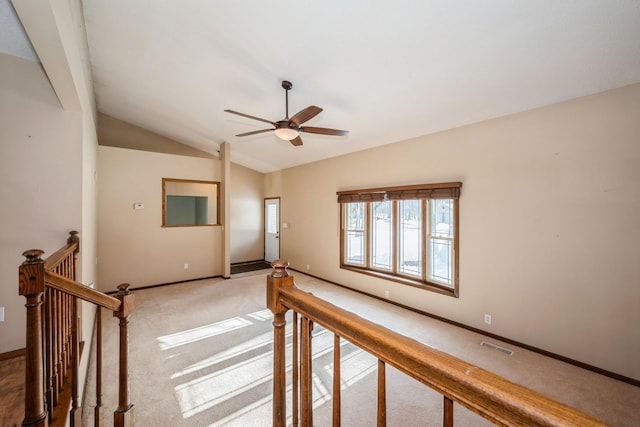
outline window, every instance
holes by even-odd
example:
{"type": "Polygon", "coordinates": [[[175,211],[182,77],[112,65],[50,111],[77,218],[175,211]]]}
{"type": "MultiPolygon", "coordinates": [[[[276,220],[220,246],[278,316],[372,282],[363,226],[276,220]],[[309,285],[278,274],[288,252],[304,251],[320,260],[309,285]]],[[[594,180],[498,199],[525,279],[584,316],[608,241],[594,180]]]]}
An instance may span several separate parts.
{"type": "Polygon", "coordinates": [[[364,266],[365,254],[365,203],[350,203],[345,206],[345,212],[343,216],[346,223],[346,227],[344,243],[345,244],[347,256],[346,260],[347,264],[364,266]]]}
{"type": "Polygon", "coordinates": [[[347,191],[337,192],[341,210],[341,268],[347,269],[454,296],[458,296],[458,226],[460,182],[347,191]]]}
{"type": "Polygon", "coordinates": [[[219,183],[211,181],[201,181],[180,179],[162,178],[162,227],[219,225],[219,183]]]}

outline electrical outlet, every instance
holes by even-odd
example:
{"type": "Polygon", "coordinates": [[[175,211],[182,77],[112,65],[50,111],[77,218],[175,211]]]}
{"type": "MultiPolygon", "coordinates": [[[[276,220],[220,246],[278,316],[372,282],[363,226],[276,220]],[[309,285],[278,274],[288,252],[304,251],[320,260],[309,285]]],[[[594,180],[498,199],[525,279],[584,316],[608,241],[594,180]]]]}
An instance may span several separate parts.
{"type": "Polygon", "coordinates": [[[485,314],[484,317],[484,323],[490,325],[491,325],[492,321],[492,317],[491,314],[485,314]]]}
{"type": "Polygon", "coordinates": [[[0,307],[0,322],[4,322],[4,307],[0,307]]]}
{"type": "Polygon", "coordinates": [[[185,270],[189,268],[189,264],[188,263],[184,263],[184,268],[185,270]]]}
{"type": "Polygon", "coordinates": [[[386,299],[390,298],[390,294],[389,290],[385,290],[384,292],[384,296],[386,299]]]}
{"type": "Polygon", "coordinates": [[[310,270],[310,264],[307,264],[306,267],[307,270],[310,270]]]}

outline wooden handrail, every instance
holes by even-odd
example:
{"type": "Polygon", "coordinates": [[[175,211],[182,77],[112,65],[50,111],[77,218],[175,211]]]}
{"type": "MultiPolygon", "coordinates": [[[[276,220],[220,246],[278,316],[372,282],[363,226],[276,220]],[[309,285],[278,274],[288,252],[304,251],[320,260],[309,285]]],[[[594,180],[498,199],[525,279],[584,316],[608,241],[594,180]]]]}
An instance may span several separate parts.
{"type": "MultiPolygon", "coordinates": [[[[277,261],[273,263],[275,270],[268,278],[267,305],[276,315],[284,317],[284,313],[290,309],[307,319],[322,326],[375,356],[381,361],[394,367],[411,377],[430,387],[449,399],[462,405],[498,425],[557,426],[604,426],[602,422],[587,414],[549,398],[537,392],[509,381],[504,378],[379,325],[296,288],[286,270],[287,262],[277,261]]],[[[277,387],[279,373],[274,371],[274,393],[282,393],[277,387]]],[[[274,425],[278,425],[274,417],[274,425]]],[[[281,351],[275,347],[275,352],[281,351]]]]}
{"type": "Polygon", "coordinates": [[[107,309],[114,312],[119,312],[121,305],[121,301],[118,299],[88,287],[80,283],[51,272],[45,271],[45,280],[47,285],[55,289],[107,309]]]}
{"type": "Polygon", "coordinates": [[[79,252],[79,239],[77,231],[71,231],[69,236],[67,240],[67,244],[46,258],[44,267],[46,271],[51,271],[67,258],[71,254],[79,252]]]}
{"type": "MultiPolygon", "coordinates": [[[[114,414],[114,427],[126,427],[133,424],[132,405],[129,401],[128,386],[128,329],[129,317],[134,308],[134,295],[128,290],[129,284],[118,285],[119,291],[115,298],[86,286],[76,280],[77,261],[80,245],[78,232],[72,231],[65,245],[45,260],[41,258],[44,252],[36,248],[22,253],[27,258],[19,268],[19,294],[26,298],[27,328],[26,332],[25,411],[24,426],[46,427],[50,424],[81,426],[81,414],[79,390],[79,378],[81,330],[80,300],[98,305],[97,315],[101,317],[100,308],[111,310],[114,316],[119,318],[120,343],[119,350],[119,377],[118,406],[114,414]],[[52,416],[54,406],[64,408],[69,401],[61,402],[61,390],[67,387],[70,380],[70,410],[68,419],[52,416]]],[[[95,421],[98,426],[102,390],[97,389],[98,403],[95,412],[95,421]]],[[[96,339],[101,340],[101,331],[96,331],[96,339]]],[[[101,350],[101,342],[97,342],[97,348],[101,350]]],[[[101,370],[101,359],[96,366],[101,370]]],[[[95,324],[101,328],[101,321],[95,324]]]]}

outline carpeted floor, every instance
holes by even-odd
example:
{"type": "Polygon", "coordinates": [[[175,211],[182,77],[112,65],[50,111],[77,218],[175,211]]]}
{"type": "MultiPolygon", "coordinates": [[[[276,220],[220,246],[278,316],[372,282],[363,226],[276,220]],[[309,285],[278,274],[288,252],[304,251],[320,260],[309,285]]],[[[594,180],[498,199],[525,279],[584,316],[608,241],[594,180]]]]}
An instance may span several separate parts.
{"type": "MultiPolygon", "coordinates": [[[[246,274],[228,280],[213,279],[136,291],[136,310],[130,321],[130,394],[136,426],[271,426],[272,316],[265,308],[266,274],[246,274]]],[[[613,426],[640,426],[640,388],[605,377],[526,350],[490,340],[514,350],[513,356],[479,345],[485,337],[296,273],[296,286],[383,325],[594,415],[613,426]]],[[[375,426],[376,360],[343,340],[341,352],[343,427],[375,426]]],[[[436,426],[442,423],[442,396],[388,367],[387,372],[387,409],[389,426],[436,426]]],[[[331,377],[333,336],[321,327],[314,329],[314,426],[331,426],[331,377]]],[[[111,425],[117,400],[117,319],[103,312],[104,333],[103,406],[102,425],[111,425]]],[[[84,400],[83,425],[93,425],[95,374],[89,374],[84,400]]],[[[456,404],[455,409],[455,426],[483,426],[491,424],[456,404]]],[[[95,361],[91,360],[90,372],[95,372],[95,361]]]]}

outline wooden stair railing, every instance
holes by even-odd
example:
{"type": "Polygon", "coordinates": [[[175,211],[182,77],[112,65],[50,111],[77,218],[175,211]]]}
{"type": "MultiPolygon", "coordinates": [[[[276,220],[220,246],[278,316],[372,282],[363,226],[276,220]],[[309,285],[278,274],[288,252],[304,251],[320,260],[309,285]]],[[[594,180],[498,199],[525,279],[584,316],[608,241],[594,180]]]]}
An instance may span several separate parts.
{"type": "Polygon", "coordinates": [[[25,371],[25,414],[23,426],[45,427],[49,425],[65,425],[67,421],[66,410],[70,405],[69,422],[70,427],[81,427],[81,412],[78,388],[81,335],[79,300],[86,301],[97,305],[97,385],[97,400],[95,424],[99,425],[99,414],[101,403],[101,332],[100,307],[111,310],[114,316],[119,318],[120,338],[119,361],[119,397],[118,406],[114,414],[114,427],[133,426],[132,405],[128,400],[128,371],[127,365],[128,343],[128,316],[133,312],[134,296],[128,289],[128,284],[121,285],[115,298],[88,287],[76,281],[77,261],[80,245],[78,233],[72,230],[66,245],[44,260],[40,257],[45,253],[39,249],[28,250],[22,254],[27,258],[19,268],[19,294],[26,298],[26,315],[27,319],[25,371]]]}
{"type": "Polygon", "coordinates": [[[443,426],[452,427],[454,401],[497,425],[512,426],[605,426],[602,422],[589,415],[457,358],[434,349],[340,308],[295,287],[294,279],[287,271],[288,261],[278,260],[272,263],[274,270],[267,278],[267,307],[274,313],[273,427],[287,426],[286,396],[285,315],[288,310],[293,310],[292,426],[313,427],[312,370],[312,347],[311,332],[315,323],[334,333],[333,411],[333,427],[340,427],[340,338],[344,339],[378,358],[377,427],[386,427],[385,368],[388,364],[441,394],[443,398],[443,426]],[[298,317],[300,317],[300,331],[298,339],[298,317]]]}

